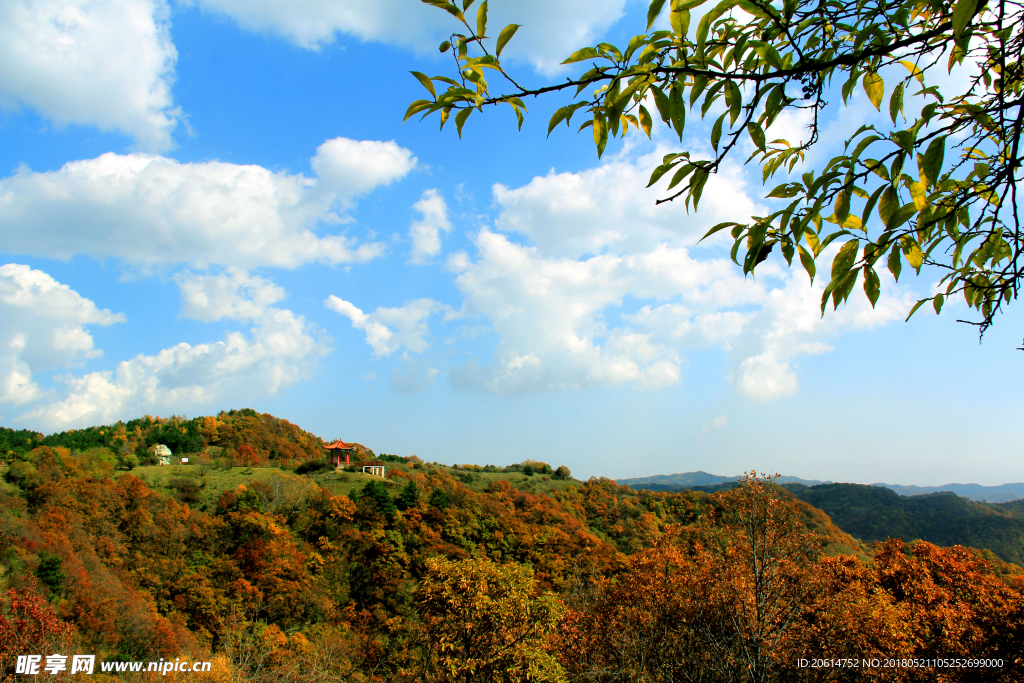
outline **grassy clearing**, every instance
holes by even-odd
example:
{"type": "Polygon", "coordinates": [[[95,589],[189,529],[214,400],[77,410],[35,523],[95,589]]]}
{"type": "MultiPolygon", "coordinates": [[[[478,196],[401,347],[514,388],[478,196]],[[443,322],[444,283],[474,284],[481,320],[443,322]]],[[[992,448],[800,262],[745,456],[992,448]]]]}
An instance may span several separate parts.
{"type": "MultiPolygon", "coordinates": [[[[164,466],[157,465],[134,468],[130,473],[143,481],[151,488],[165,494],[174,494],[174,489],[169,485],[172,479],[194,479],[199,483],[200,501],[192,505],[196,508],[205,509],[212,508],[222,493],[235,490],[240,485],[249,485],[257,481],[266,481],[275,476],[298,479],[301,477],[289,471],[276,468],[247,468],[239,467],[228,469],[209,468],[196,465],[172,465],[164,466]]],[[[118,471],[114,476],[123,476],[130,472],[118,471]]]]}
{"type": "MultiPolygon", "coordinates": [[[[335,495],[349,495],[377,477],[359,472],[324,471],[310,475],[298,475],[291,471],[270,467],[239,467],[223,469],[194,464],[184,465],[177,464],[165,466],[156,465],[135,468],[131,474],[143,480],[150,487],[164,494],[175,495],[176,489],[171,486],[172,480],[191,479],[198,483],[198,499],[190,504],[195,509],[212,510],[221,494],[258,481],[268,482],[277,477],[298,482],[311,480],[335,495]]],[[[388,474],[396,471],[429,473],[433,471],[445,471],[472,491],[483,492],[495,481],[507,481],[513,488],[531,493],[546,494],[581,484],[575,480],[556,480],[547,475],[534,474],[530,476],[517,472],[481,472],[430,464],[420,465],[417,469],[406,463],[387,463],[388,474]]],[[[395,497],[404,484],[403,480],[384,479],[395,497]]],[[[120,469],[114,476],[123,476],[129,473],[120,469]]]]}
{"type": "Polygon", "coordinates": [[[535,474],[530,476],[517,472],[483,472],[471,471],[442,467],[467,487],[478,492],[485,491],[492,482],[507,481],[513,488],[531,493],[548,493],[580,485],[577,480],[557,480],[548,475],[535,474]]]}

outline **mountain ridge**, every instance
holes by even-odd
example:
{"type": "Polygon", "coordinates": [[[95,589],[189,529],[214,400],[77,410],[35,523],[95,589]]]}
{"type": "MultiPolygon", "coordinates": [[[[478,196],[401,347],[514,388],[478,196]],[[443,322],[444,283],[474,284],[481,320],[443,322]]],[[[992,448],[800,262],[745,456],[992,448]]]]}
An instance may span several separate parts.
{"type": "MultiPolygon", "coordinates": [[[[988,486],[972,483],[962,484],[956,483],[927,487],[880,483],[866,484],[872,486],[889,489],[903,496],[916,496],[948,491],[977,502],[1004,503],[1024,499],[1024,482],[1013,482],[994,486],[988,486]]],[[[742,475],[732,476],[715,475],[700,470],[692,472],[621,479],[615,479],[616,483],[636,488],[646,485],[653,485],[659,488],[668,487],[715,486],[744,479],[742,475]]],[[[837,483],[829,480],[810,480],[792,476],[780,476],[778,480],[780,484],[794,483],[809,486],[837,483]]]]}

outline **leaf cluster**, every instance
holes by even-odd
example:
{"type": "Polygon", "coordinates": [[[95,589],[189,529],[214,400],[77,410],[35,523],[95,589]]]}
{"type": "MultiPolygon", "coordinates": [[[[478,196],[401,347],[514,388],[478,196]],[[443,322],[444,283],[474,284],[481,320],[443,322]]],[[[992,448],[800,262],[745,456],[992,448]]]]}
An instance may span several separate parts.
{"type": "Polygon", "coordinates": [[[1016,297],[1023,272],[1017,186],[1022,177],[1024,6],[1017,0],[856,0],[719,0],[652,0],[645,32],[634,36],[623,50],[607,42],[575,51],[564,63],[586,63],[583,73],[556,85],[534,88],[519,86],[498,59],[517,28],[513,23],[499,34],[493,56],[487,49],[486,3],[479,9],[475,32],[453,2],[421,0],[451,12],[468,29],[440,47],[454,50],[460,79],[414,73],[433,98],[412,103],[406,116],[440,114],[442,126],[454,110],[459,133],[470,113],[498,103],[511,105],[522,127],[523,98],[567,90],[575,101],[555,110],[547,132],[583,111],[587,116],[577,130],[591,129],[599,157],[610,139],[634,129],[650,136],[655,116],[683,139],[688,116],[712,117],[708,141],[715,155],[702,159],[685,150],[667,154],[651,174],[650,186],[667,178],[665,202],[679,199],[696,210],[709,178],[732,156],[752,150],[745,161],[759,164],[765,184],[777,174],[788,178],[766,195],[778,209],[744,223],[718,223],[705,237],[727,230],[733,239],[732,258],[749,275],[777,248],[790,266],[797,260],[814,282],[823,253],[833,256],[820,305],[845,303],[859,282],[873,307],[881,295],[883,268],[897,281],[906,266],[918,273],[926,266],[940,270],[938,291],[915,304],[909,315],[929,301],[937,314],[950,296],[958,295],[981,316],[975,323],[983,334],[999,311],[1016,297]],[[863,126],[846,140],[844,151],[819,167],[805,171],[808,151],[818,142],[821,123],[837,88],[845,107],[859,88],[876,109],[886,108],[892,127],[863,126]],[[806,140],[771,139],[771,127],[784,112],[805,112],[811,119],[806,140]],[[971,70],[970,87],[954,92],[938,87],[936,71],[971,70]],[[492,94],[484,70],[498,72],[511,87],[507,94],[492,94]],[[651,30],[667,10],[671,29],[651,30]],[[449,86],[438,93],[435,81],[449,86]]]}

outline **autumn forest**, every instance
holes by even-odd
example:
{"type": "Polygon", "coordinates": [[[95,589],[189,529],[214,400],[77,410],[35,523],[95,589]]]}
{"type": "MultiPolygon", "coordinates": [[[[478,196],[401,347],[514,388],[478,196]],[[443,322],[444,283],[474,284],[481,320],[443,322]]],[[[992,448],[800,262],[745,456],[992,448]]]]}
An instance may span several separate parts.
{"type": "MultiPolygon", "coordinates": [[[[152,417],[51,435],[0,429],[0,680],[13,682],[17,654],[94,653],[103,661],[208,660],[212,671],[162,675],[167,680],[219,682],[321,681],[536,682],[1024,681],[1024,570],[983,549],[882,537],[880,530],[867,542],[842,531],[822,510],[763,475],[752,474],[739,486],[719,491],[638,491],[601,478],[578,482],[561,463],[530,460],[512,466],[444,465],[354,447],[351,467],[326,465],[325,442],[284,419],[240,409],[197,419],[152,417]],[[172,449],[173,464],[160,466],[153,450],[160,443],[172,449]],[[386,478],[362,473],[359,462],[384,463],[386,478]]],[[[97,674],[93,678],[145,679],[156,674],[97,674]]]]}

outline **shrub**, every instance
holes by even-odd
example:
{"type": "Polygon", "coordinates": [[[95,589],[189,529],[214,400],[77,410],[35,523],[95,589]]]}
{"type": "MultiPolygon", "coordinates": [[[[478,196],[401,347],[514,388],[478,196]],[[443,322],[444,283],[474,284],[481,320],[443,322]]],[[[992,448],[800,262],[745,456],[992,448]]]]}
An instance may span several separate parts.
{"type": "Polygon", "coordinates": [[[325,470],[334,469],[334,466],[325,460],[309,460],[304,462],[295,468],[295,473],[300,475],[309,474],[313,474],[325,470]]]}

